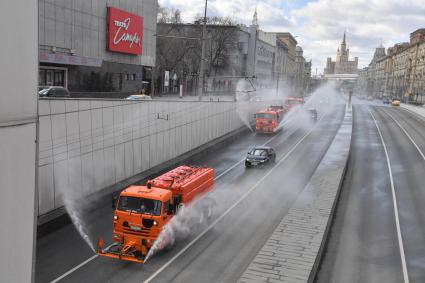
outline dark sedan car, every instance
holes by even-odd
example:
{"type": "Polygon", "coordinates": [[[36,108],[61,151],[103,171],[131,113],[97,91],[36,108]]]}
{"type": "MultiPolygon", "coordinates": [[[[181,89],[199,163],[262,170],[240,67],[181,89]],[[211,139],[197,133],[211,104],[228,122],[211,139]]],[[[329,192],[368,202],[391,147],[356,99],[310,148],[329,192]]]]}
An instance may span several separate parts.
{"type": "Polygon", "coordinates": [[[262,147],[255,147],[250,151],[248,153],[245,163],[246,168],[249,168],[253,166],[262,166],[275,162],[276,156],[276,154],[274,150],[270,147],[260,146],[262,147]]]}

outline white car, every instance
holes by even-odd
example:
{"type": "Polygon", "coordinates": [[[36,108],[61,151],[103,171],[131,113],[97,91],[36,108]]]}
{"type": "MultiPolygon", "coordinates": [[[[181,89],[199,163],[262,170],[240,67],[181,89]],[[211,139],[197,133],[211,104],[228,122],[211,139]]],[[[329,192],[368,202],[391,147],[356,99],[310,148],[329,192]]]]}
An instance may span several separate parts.
{"type": "Polygon", "coordinates": [[[151,96],[142,94],[137,94],[135,95],[131,95],[126,98],[126,100],[152,100],[151,96]]]}
{"type": "Polygon", "coordinates": [[[38,93],[40,97],[70,97],[70,92],[66,88],[59,86],[50,86],[40,90],[38,93]]]}

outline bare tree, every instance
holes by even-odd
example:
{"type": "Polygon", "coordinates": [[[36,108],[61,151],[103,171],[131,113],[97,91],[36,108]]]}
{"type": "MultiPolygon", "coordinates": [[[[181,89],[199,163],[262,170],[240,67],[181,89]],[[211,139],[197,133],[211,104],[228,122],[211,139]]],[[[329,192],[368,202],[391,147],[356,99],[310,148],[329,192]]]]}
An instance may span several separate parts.
{"type": "MultiPolygon", "coordinates": [[[[217,76],[218,72],[225,73],[230,66],[230,57],[232,53],[237,47],[238,37],[237,39],[238,31],[238,27],[230,17],[221,17],[216,16],[212,17],[207,17],[207,22],[208,26],[207,31],[207,56],[208,60],[207,65],[207,76],[217,76]]],[[[203,19],[198,17],[195,23],[202,23],[203,19]]]]}
{"type": "MultiPolygon", "coordinates": [[[[157,28],[158,37],[157,40],[157,66],[158,74],[162,76],[164,70],[177,74],[178,78],[186,80],[194,80],[193,75],[199,73],[201,50],[201,42],[200,40],[202,28],[201,21],[197,21],[193,24],[181,24],[180,14],[174,11],[173,17],[166,13],[161,15],[157,28]]],[[[230,64],[230,58],[237,46],[238,38],[238,27],[228,18],[213,17],[207,19],[208,26],[207,27],[206,44],[207,48],[206,53],[206,76],[228,75],[230,64]]]]}
{"type": "Polygon", "coordinates": [[[157,21],[159,23],[164,23],[177,24],[182,23],[181,15],[181,11],[178,9],[170,8],[159,6],[158,10],[157,21]]]}

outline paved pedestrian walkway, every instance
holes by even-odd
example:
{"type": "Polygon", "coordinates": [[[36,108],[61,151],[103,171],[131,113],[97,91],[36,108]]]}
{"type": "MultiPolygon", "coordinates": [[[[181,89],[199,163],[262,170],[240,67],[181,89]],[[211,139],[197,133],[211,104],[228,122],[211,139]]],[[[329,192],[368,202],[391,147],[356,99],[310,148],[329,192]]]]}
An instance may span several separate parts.
{"type": "Polygon", "coordinates": [[[425,117],[425,107],[421,106],[415,106],[403,103],[399,106],[405,109],[409,110],[421,116],[425,117]]]}
{"type": "Polygon", "coordinates": [[[324,246],[339,192],[348,158],[351,141],[352,125],[352,114],[351,109],[347,109],[343,123],[331,145],[310,181],[291,208],[240,278],[238,282],[248,283],[255,282],[312,282],[315,276],[324,246]]]}

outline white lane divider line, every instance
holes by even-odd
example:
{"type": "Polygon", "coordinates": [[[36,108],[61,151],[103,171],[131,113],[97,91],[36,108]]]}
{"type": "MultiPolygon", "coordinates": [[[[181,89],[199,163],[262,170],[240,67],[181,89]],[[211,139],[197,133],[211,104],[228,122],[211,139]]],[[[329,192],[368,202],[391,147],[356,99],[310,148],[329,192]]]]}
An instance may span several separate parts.
{"type": "Polygon", "coordinates": [[[382,143],[386,158],[388,170],[390,178],[391,189],[392,191],[393,202],[395,218],[397,234],[398,241],[402,266],[403,277],[404,279],[404,283],[409,283],[409,279],[408,274],[404,249],[403,242],[400,225],[398,209],[393,177],[390,160],[389,157],[386,145],[379,127],[377,121],[372,113],[369,109],[369,112],[374,121],[376,127],[382,143]]]}
{"type": "Polygon", "coordinates": [[[203,231],[189,243],[183,248],[173,257],[148,278],[142,282],[144,283],[148,283],[150,282],[172,263],[192,246],[228,214],[241,202],[265,180],[281,163],[287,159],[290,155],[311,133],[315,129],[319,123],[326,115],[325,113],[317,122],[316,125],[311,128],[285,155],[260,179],[246,192],[242,195],[240,199],[237,201],[230,207],[212,223],[203,231]]]}
{"type": "Polygon", "coordinates": [[[400,123],[388,112],[384,110],[382,111],[389,116],[398,126],[405,134],[409,139],[415,147],[425,162],[425,156],[421,149],[419,147],[410,135],[405,129],[406,128],[402,127],[400,123]]]}
{"type": "MultiPolygon", "coordinates": [[[[81,267],[92,261],[94,259],[98,257],[98,254],[96,254],[81,263],[68,271],[59,277],[50,282],[51,283],[55,283],[61,280],[81,267]]],[[[106,249],[110,248],[112,245],[111,243],[106,249]]]]}
{"type": "Polygon", "coordinates": [[[412,114],[410,115],[414,116],[420,120],[425,122],[425,117],[415,112],[414,111],[407,108],[401,107],[401,109],[400,107],[401,111],[407,111],[405,112],[412,114]]]}

